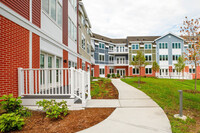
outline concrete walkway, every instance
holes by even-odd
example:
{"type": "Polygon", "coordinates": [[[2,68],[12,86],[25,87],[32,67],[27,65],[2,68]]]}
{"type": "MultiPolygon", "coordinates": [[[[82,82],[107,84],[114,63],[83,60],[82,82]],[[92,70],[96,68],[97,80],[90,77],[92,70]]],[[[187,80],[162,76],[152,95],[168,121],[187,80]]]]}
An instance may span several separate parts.
{"type": "Polygon", "coordinates": [[[162,109],[148,96],[144,93],[133,87],[123,82],[119,79],[113,79],[112,82],[118,90],[119,92],[119,100],[90,100],[87,104],[87,108],[99,108],[112,107],[116,107],[116,109],[107,119],[100,123],[92,127],[82,131],[79,133],[171,133],[171,128],[170,123],[166,115],[162,109]]]}

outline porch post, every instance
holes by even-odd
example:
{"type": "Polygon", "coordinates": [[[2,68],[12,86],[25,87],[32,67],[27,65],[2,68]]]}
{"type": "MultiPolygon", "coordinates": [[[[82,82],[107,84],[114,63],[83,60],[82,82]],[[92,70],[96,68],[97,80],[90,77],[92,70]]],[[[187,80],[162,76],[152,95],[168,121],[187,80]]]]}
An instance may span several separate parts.
{"type": "Polygon", "coordinates": [[[22,85],[23,87],[22,78],[22,68],[18,68],[18,96],[21,96],[22,94],[22,85]]]}
{"type": "Polygon", "coordinates": [[[86,103],[85,98],[85,83],[84,85],[85,81],[84,79],[86,78],[84,77],[86,72],[84,71],[81,72],[82,77],[81,81],[82,80],[81,88],[82,90],[82,103],[84,107],[86,103]]]}
{"type": "Polygon", "coordinates": [[[75,88],[74,83],[75,79],[74,78],[74,68],[73,67],[68,69],[71,69],[71,77],[69,75],[69,78],[71,78],[71,94],[71,98],[74,98],[75,97],[74,92],[75,88]]]}
{"type": "Polygon", "coordinates": [[[91,99],[91,92],[90,79],[90,71],[88,71],[88,80],[87,78],[88,82],[88,99],[91,99]]]}

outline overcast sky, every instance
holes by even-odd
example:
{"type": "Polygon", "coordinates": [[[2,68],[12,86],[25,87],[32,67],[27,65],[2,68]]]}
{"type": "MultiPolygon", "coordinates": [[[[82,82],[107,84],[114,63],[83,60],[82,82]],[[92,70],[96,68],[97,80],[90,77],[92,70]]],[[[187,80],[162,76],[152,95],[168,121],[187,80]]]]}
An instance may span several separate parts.
{"type": "Polygon", "coordinates": [[[92,32],[96,33],[110,37],[116,38],[120,38],[128,36],[152,35],[162,35],[171,32],[179,35],[179,28],[186,15],[190,18],[200,18],[200,0],[83,0],[84,4],[92,26],[92,32]]]}

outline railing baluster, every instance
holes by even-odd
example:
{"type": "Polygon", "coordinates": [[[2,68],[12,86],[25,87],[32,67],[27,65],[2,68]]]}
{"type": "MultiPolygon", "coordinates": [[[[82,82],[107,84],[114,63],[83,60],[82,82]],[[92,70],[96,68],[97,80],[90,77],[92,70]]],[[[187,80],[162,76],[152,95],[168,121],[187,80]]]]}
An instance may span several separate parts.
{"type": "Polygon", "coordinates": [[[28,94],[28,88],[27,81],[28,83],[27,78],[27,70],[26,72],[26,94],[28,94]]]}
{"type": "Polygon", "coordinates": [[[41,88],[42,86],[41,91],[42,89],[42,94],[44,94],[44,70],[42,70],[42,81],[41,84],[42,82],[41,88]]]}
{"type": "Polygon", "coordinates": [[[35,86],[34,90],[36,91],[34,94],[38,94],[37,93],[38,90],[37,89],[37,70],[35,70],[35,86]]]}
{"type": "Polygon", "coordinates": [[[67,70],[65,68],[65,94],[69,94],[67,92],[67,70]]]}

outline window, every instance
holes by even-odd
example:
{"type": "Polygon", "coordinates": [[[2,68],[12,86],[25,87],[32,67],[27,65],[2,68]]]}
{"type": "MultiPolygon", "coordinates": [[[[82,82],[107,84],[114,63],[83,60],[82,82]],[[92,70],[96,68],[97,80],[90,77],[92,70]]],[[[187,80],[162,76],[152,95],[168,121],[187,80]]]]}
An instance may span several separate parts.
{"type": "Polygon", "coordinates": [[[139,48],[139,44],[132,44],[132,50],[138,50],[139,48]]]}
{"type": "Polygon", "coordinates": [[[51,16],[55,21],[56,19],[56,0],[50,0],[51,4],[50,3],[51,7],[51,16]]]}
{"type": "Polygon", "coordinates": [[[91,44],[87,43],[87,52],[89,55],[90,51],[90,45],[91,44]]]}
{"type": "Polygon", "coordinates": [[[145,74],[152,74],[152,68],[145,68],[145,74]]]}
{"type": "Polygon", "coordinates": [[[101,54],[99,54],[99,61],[100,61],[104,62],[105,60],[105,55],[101,54]]]}
{"type": "Polygon", "coordinates": [[[42,8],[45,12],[49,14],[49,0],[42,0],[42,8]]]}
{"type": "Polygon", "coordinates": [[[146,61],[152,61],[152,55],[145,55],[146,61]]]}
{"type": "Polygon", "coordinates": [[[181,43],[172,43],[172,48],[175,49],[180,49],[181,47],[181,43]]]}
{"type": "Polygon", "coordinates": [[[112,68],[109,69],[110,74],[113,74],[114,73],[114,69],[112,68]]]}
{"type": "Polygon", "coordinates": [[[45,67],[44,64],[44,54],[41,54],[40,57],[40,68],[44,68],[45,67]]]}
{"type": "Polygon", "coordinates": [[[168,49],[168,43],[159,43],[159,49],[168,49]]]}
{"type": "Polygon", "coordinates": [[[85,70],[85,63],[82,62],[82,70],[85,70]]]}
{"type": "Polygon", "coordinates": [[[113,51],[114,47],[115,46],[109,46],[109,50],[112,51],[113,51]]]}
{"type": "Polygon", "coordinates": [[[101,75],[105,74],[105,70],[102,68],[98,69],[100,70],[100,75],[101,75]]]}
{"type": "Polygon", "coordinates": [[[85,51],[85,38],[82,34],[82,47],[85,51]]]}
{"type": "Polygon", "coordinates": [[[77,4],[77,0],[69,0],[71,4],[74,9],[75,10],[76,10],[77,4]]]}
{"type": "Polygon", "coordinates": [[[191,69],[190,67],[189,72],[190,73],[195,73],[195,68],[191,69]]]}
{"type": "Polygon", "coordinates": [[[145,44],[145,49],[152,49],[152,44],[145,44]]]}
{"type": "Polygon", "coordinates": [[[139,73],[139,69],[137,68],[133,68],[133,75],[138,75],[139,73]]]}
{"type": "Polygon", "coordinates": [[[100,42],[99,44],[99,48],[102,49],[106,48],[105,47],[105,44],[100,42]]]}
{"type": "Polygon", "coordinates": [[[173,61],[177,61],[178,59],[181,55],[173,55],[173,59],[172,57],[173,61]]]}
{"type": "Polygon", "coordinates": [[[168,61],[168,55],[160,55],[160,61],[168,61]]]}
{"type": "Polygon", "coordinates": [[[57,22],[59,26],[62,26],[62,6],[61,8],[60,4],[57,3],[58,10],[57,13],[57,18],[58,16],[57,22]]]}
{"type": "Polygon", "coordinates": [[[114,62],[114,56],[109,56],[109,60],[110,62],[114,62]]]}
{"type": "Polygon", "coordinates": [[[77,28],[73,22],[72,22],[70,18],[68,18],[68,35],[72,40],[77,41],[77,28]]]}

